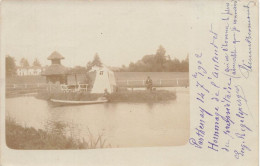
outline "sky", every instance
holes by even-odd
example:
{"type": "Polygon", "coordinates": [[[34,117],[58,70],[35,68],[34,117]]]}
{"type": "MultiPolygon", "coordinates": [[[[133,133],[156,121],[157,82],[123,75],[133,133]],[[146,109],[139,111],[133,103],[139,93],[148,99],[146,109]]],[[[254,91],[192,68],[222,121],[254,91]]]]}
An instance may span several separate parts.
{"type": "Polygon", "coordinates": [[[171,58],[185,59],[188,53],[186,46],[191,28],[189,21],[193,16],[187,15],[181,6],[182,4],[178,1],[173,2],[167,1],[143,1],[139,2],[135,1],[123,1],[119,2],[111,1],[107,2],[103,1],[54,1],[4,1],[2,5],[2,25],[1,29],[2,35],[1,41],[2,51],[2,55],[7,55],[14,56],[18,65],[21,57],[28,58],[30,65],[36,57],[44,65],[48,65],[51,63],[46,59],[53,51],[57,51],[65,57],[61,64],[71,67],[79,65],[86,66],[87,62],[92,60],[96,52],[100,56],[101,60],[105,65],[119,67],[123,65],[127,65],[131,62],[135,62],[140,59],[145,55],[154,54],[161,44],[166,50],[166,54],[171,56],[171,58]]]}

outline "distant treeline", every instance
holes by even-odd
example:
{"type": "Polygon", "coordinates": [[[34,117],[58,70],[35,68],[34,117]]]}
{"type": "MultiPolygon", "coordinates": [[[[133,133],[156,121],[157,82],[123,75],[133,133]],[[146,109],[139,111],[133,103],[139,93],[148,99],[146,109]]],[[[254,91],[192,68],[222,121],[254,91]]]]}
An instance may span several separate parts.
{"type": "Polygon", "coordinates": [[[189,70],[189,59],[188,54],[185,60],[180,61],[180,60],[176,58],[172,59],[171,58],[168,54],[166,57],[166,50],[161,46],[157,49],[156,54],[146,55],[140,60],[139,60],[135,63],[132,62],[128,65],[130,66],[123,66],[115,71],[128,72],[188,72],[189,70]]]}
{"type": "MultiPolygon", "coordinates": [[[[189,59],[188,54],[186,58],[186,59],[181,61],[177,58],[171,59],[170,55],[166,55],[166,51],[164,47],[160,45],[155,54],[146,55],[140,60],[134,63],[132,62],[127,66],[123,65],[123,66],[119,68],[115,67],[111,67],[112,70],[118,72],[188,72],[189,70],[189,59]]],[[[89,61],[86,65],[87,66],[76,66],[72,68],[69,69],[69,73],[85,73],[89,71],[93,66],[101,66],[103,65],[101,60],[98,54],[96,53],[93,59],[93,61],[89,61]]],[[[17,68],[14,57],[7,55],[6,58],[6,75],[7,77],[12,76],[16,76],[16,68],[17,68]]],[[[23,58],[22,58],[20,62],[20,66],[23,67],[28,67],[30,66],[27,59],[23,58]]],[[[32,66],[36,66],[41,67],[41,63],[39,62],[37,58],[33,62],[32,66]]]]}
{"type": "MultiPolygon", "coordinates": [[[[6,77],[16,76],[17,75],[16,70],[18,66],[16,66],[15,60],[16,62],[15,58],[10,56],[11,55],[6,55],[5,59],[6,71],[6,77]]],[[[31,66],[26,58],[22,58],[19,63],[20,67],[26,68],[31,67],[40,67],[42,66],[38,59],[36,57],[32,64],[31,66]]]]}
{"type": "MultiPolygon", "coordinates": [[[[160,45],[156,52],[156,54],[146,55],[140,60],[139,59],[136,63],[130,62],[129,66],[121,65],[123,66],[119,68],[117,67],[110,67],[112,71],[119,72],[189,72],[189,59],[188,54],[185,60],[180,61],[180,60],[176,58],[172,59],[168,54],[166,57],[166,51],[164,47],[160,45]]],[[[93,66],[102,66],[102,63],[100,59],[98,54],[96,53],[93,60],[88,62],[86,67],[79,66],[75,66],[75,67],[70,69],[70,73],[85,73],[89,71],[92,67],[93,66]]]]}

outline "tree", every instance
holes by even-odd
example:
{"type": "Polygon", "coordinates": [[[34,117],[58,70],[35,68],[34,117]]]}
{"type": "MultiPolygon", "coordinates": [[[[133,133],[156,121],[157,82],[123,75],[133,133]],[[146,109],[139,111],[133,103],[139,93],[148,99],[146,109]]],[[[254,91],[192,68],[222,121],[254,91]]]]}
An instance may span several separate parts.
{"type": "Polygon", "coordinates": [[[96,53],[92,62],[92,66],[95,66],[102,67],[102,63],[98,54],[96,53]]]}
{"type": "Polygon", "coordinates": [[[15,59],[12,57],[8,55],[6,57],[6,77],[10,77],[16,75],[16,68],[15,59]]]}
{"type": "Polygon", "coordinates": [[[131,72],[136,71],[135,63],[131,62],[129,65],[129,71],[131,72]]]}
{"type": "Polygon", "coordinates": [[[179,59],[175,58],[171,61],[172,63],[172,65],[170,67],[170,71],[177,72],[179,72],[181,67],[181,63],[180,63],[179,59]]]}
{"type": "Polygon", "coordinates": [[[155,57],[155,63],[157,63],[153,65],[155,65],[155,70],[158,71],[164,71],[163,65],[166,61],[166,57],[165,54],[166,52],[164,47],[160,45],[158,49],[157,50],[155,57]]]}
{"type": "Polygon", "coordinates": [[[36,57],[33,63],[33,66],[41,67],[41,65],[37,58],[36,57]]]}
{"type": "Polygon", "coordinates": [[[184,72],[188,72],[189,70],[189,55],[187,55],[186,59],[182,61],[180,65],[181,67],[180,71],[184,72]]]}
{"type": "Polygon", "coordinates": [[[156,55],[163,57],[164,57],[166,52],[165,48],[164,48],[161,44],[157,50],[156,55]]]}
{"type": "Polygon", "coordinates": [[[122,72],[127,72],[128,70],[128,68],[124,65],[122,65],[120,69],[119,67],[119,71],[122,72]]]}
{"type": "Polygon", "coordinates": [[[20,60],[20,66],[23,67],[29,67],[29,63],[27,59],[23,58],[20,60]]]}
{"type": "Polygon", "coordinates": [[[87,71],[91,70],[92,66],[92,62],[90,61],[89,61],[86,66],[87,71]]]}
{"type": "Polygon", "coordinates": [[[171,56],[169,55],[166,56],[166,51],[164,47],[160,45],[156,52],[156,54],[152,54],[143,56],[141,60],[139,60],[136,62],[135,63],[131,62],[128,67],[122,66],[120,70],[121,71],[140,72],[188,72],[189,70],[189,57],[187,56],[188,57],[184,60],[180,62],[180,60],[176,58],[172,59],[171,60],[171,56]]]}
{"type": "Polygon", "coordinates": [[[153,64],[154,62],[154,55],[145,55],[144,57],[143,55],[142,61],[146,64],[153,64]]]}
{"type": "Polygon", "coordinates": [[[83,74],[87,73],[87,69],[84,67],[80,66],[76,66],[73,68],[69,69],[68,73],[71,74],[83,74]]]}

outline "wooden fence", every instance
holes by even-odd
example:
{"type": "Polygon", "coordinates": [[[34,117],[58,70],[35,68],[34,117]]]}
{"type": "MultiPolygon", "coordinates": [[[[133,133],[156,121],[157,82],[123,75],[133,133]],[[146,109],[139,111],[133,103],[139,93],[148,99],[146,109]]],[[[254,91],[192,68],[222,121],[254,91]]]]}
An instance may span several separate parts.
{"type": "MultiPolygon", "coordinates": [[[[153,87],[188,87],[189,85],[189,79],[184,78],[180,79],[176,78],[177,79],[165,79],[153,80],[153,87]]],[[[117,80],[117,85],[120,87],[145,87],[145,80],[117,80]]]]}

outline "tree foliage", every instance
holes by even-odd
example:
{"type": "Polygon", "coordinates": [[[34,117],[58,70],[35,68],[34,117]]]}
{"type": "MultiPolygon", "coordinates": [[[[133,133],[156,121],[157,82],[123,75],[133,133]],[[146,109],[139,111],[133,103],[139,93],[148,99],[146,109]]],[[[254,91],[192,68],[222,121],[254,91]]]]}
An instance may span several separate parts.
{"type": "Polygon", "coordinates": [[[88,62],[86,67],[87,71],[91,70],[92,66],[92,62],[90,61],[88,62]]]}
{"type": "Polygon", "coordinates": [[[20,66],[23,67],[29,67],[30,66],[28,60],[24,58],[23,57],[20,61],[20,66]]]}
{"type": "Polygon", "coordinates": [[[36,57],[35,60],[33,62],[33,66],[41,67],[41,65],[38,59],[36,57]]]}
{"type": "Polygon", "coordinates": [[[97,66],[102,67],[102,63],[98,54],[96,53],[92,62],[92,66],[97,66]]]}
{"type": "Polygon", "coordinates": [[[6,57],[6,77],[10,77],[16,75],[16,68],[15,59],[12,57],[8,55],[6,57]]]}
{"type": "Polygon", "coordinates": [[[89,61],[86,66],[86,69],[87,71],[92,70],[90,69],[94,66],[102,67],[102,63],[98,54],[96,53],[93,59],[93,61],[89,61]]]}
{"type": "Polygon", "coordinates": [[[137,61],[136,63],[132,62],[130,63],[128,67],[124,66],[121,67],[119,71],[123,71],[128,72],[126,71],[135,72],[188,72],[189,70],[189,59],[187,55],[186,59],[181,61],[178,59],[177,58],[171,59],[170,55],[166,55],[166,51],[164,47],[160,45],[155,54],[146,55],[142,57],[142,59],[137,61]]]}
{"type": "Polygon", "coordinates": [[[80,66],[76,66],[74,67],[70,69],[69,69],[68,73],[71,74],[82,74],[87,73],[87,69],[84,67],[80,66]]]}
{"type": "Polygon", "coordinates": [[[189,71],[189,56],[187,55],[186,59],[181,62],[180,71],[184,72],[185,71],[189,71]]]}

